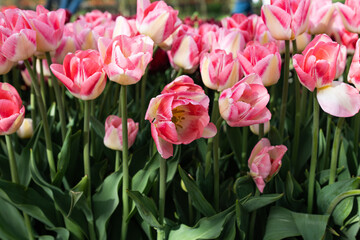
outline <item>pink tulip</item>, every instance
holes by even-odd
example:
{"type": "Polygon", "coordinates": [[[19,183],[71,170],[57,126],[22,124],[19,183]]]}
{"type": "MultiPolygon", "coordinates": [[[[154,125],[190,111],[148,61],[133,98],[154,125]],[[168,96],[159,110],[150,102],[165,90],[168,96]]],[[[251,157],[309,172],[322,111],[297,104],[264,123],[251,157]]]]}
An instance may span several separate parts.
{"type": "Polygon", "coordinates": [[[64,33],[63,38],[62,38],[58,47],[55,51],[54,58],[55,56],[55,61],[58,63],[62,63],[65,57],[68,53],[75,53],[77,49],[76,41],[74,38],[73,34],[67,33],[66,35],[64,31],[64,33]]]}
{"type": "Polygon", "coordinates": [[[211,24],[205,23],[200,26],[198,31],[201,36],[202,42],[202,48],[204,51],[205,52],[210,52],[212,49],[213,44],[216,40],[216,33],[219,29],[219,26],[215,24],[211,24]]]}
{"type": "Polygon", "coordinates": [[[122,16],[118,16],[116,19],[116,20],[113,33],[112,38],[114,38],[119,35],[125,35],[129,37],[132,37],[138,35],[138,31],[136,27],[136,21],[133,19],[126,19],[126,18],[122,16]]]}
{"type": "Polygon", "coordinates": [[[8,135],[14,133],[21,125],[23,121],[25,114],[25,108],[22,103],[22,101],[18,93],[14,87],[8,83],[4,83],[0,82],[0,135],[8,135]]]}
{"type": "MultiPolygon", "coordinates": [[[[167,159],[173,155],[173,144],[188,144],[197,139],[202,137],[207,138],[213,137],[216,133],[216,128],[214,124],[210,122],[210,118],[208,114],[209,98],[203,93],[187,90],[189,91],[172,91],[168,93],[164,93],[151,100],[146,113],[145,119],[149,120],[151,124],[151,128],[152,136],[156,144],[158,151],[163,158],[167,159]]],[[[184,80],[190,85],[189,79],[184,80]]],[[[174,85],[172,82],[170,85],[174,85]]],[[[179,90],[179,87],[175,88],[179,90]]]]}
{"type": "Polygon", "coordinates": [[[280,77],[281,71],[281,57],[278,51],[276,44],[273,42],[267,44],[263,46],[257,42],[249,42],[243,52],[239,52],[238,57],[241,66],[245,75],[248,75],[252,73],[257,73],[261,78],[264,86],[269,86],[273,85],[277,83],[280,77]]]}
{"type": "Polygon", "coordinates": [[[246,44],[245,39],[243,35],[240,31],[241,30],[233,29],[220,28],[217,32],[216,37],[216,41],[213,42],[212,50],[219,49],[225,50],[227,54],[228,53],[232,53],[234,59],[235,58],[236,58],[238,52],[243,50],[244,49],[246,44]]]}
{"type": "Polygon", "coordinates": [[[98,52],[94,50],[88,50],[84,51],[80,50],[74,54],[70,53],[65,57],[63,65],[59,64],[51,64],[50,68],[54,74],[65,86],[74,96],[80,99],[85,100],[91,100],[97,98],[101,94],[105,87],[106,81],[106,77],[105,72],[101,63],[100,56],[98,52]]]}
{"type": "Polygon", "coordinates": [[[356,48],[350,67],[348,74],[348,82],[354,84],[356,88],[360,91],[360,39],[359,39],[356,44],[356,48]]]}
{"type": "MultiPolygon", "coordinates": [[[[109,115],[111,116],[108,116],[105,122],[105,130],[104,145],[109,148],[114,150],[118,150],[122,151],[123,149],[122,128],[122,118],[118,118],[120,117],[113,115],[109,115]]],[[[128,148],[130,148],[134,143],[138,132],[139,124],[134,122],[133,119],[128,118],[127,120],[128,140],[128,148]]]]}
{"type": "Polygon", "coordinates": [[[214,90],[221,91],[225,89],[233,86],[242,76],[241,69],[238,60],[233,58],[231,53],[228,54],[223,50],[218,49],[210,53],[206,53],[202,56],[200,64],[200,70],[202,79],[205,86],[209,88],[214,90]]]}
{"type": "Polygon", "coordinates": [[[244,15],[245,14],[237,13],[239,14],[234,14],[230,17],[226,17],[220,21],[222,22],[221,23],[224,28],[231,29],[236,29],[240,30],[240,31],[244,37],[245,41],[247,42],[252,40],[254,36],[254,28],[252,19],[244,15]]]}
{"type": "Polygon", "coordinates": [[[19,9],[7,9],[4,14],[0,13],[0,17],[2,24],[0,28],[0,53],[10,61],[15,62],[27,59],[33,56],[36,50],[36,31],[32,27],[28,19],[23,11],[19,9]]]}
{"type": "Polygon", "coordinates": [[[152,59],[153,49],[153,41],[147,36],[140,35],[133,37],[128,37],[124,35],[120,35],[111,40],[104,38],[99,38],[98,46],[103,64],[104,64],[104,68],[110,80],[118,83],[122,85],[129,85],[137,83],[143,75],[147,66],[152,59]]]}
{"type": "Polygon", "coordinates": [[[0,52],[0,75],[3,75],[9,72],[15,64],[14,62],[10,61],[4,56],[1,54],[1,50],[0,52]]]}
{"type": "Polygon", "coordinates": [[[194,84],[194,82],[190,77],[186,75],[184,75],[177,77],[175,80],[165,86],[161,93],[162,94],[169,93],[173,93],[188,92],[199,93],[204,94],[204,90],[198,85],[194,84]]]}
{"type": "Polygon", "coordinates": [[[42,6],[43,5],[38,5],[36,9],[36,14],[35,18],[31,19],[31,23],[32,23],[36,31],[37,51],[40,52],[47,52],[55,50],[59,45],[63,35],[66,14],[64,9],[60,9],[56,11],[49,11],[42,6]]]}
{"type": "Polygon", "coordinates": [[[167,39],[181,24],[181,20],[177,17],[178,11],[169,6],[163,1],[157,1],[150,4],[150,0],[137,0],[137,6],[136,25],[139,32],[144,35],[149,36],[153,40],[155,44],[159,44],[167,39]]]}
{"type": "Polygon", "coordinates": [[[319,0],[311,2],[309,20],[308,32],[313,35],[319,34],[326,33],[329,23],[333,14],[334,9],[335,11],[335,6],[333,5],[331,0],[319,0]]]}
{"type": "Polygon", "coordinates": [[[266,183],[270,181],[273,176],[277,174],[280,169],[282,162],[281,163],[282,158],[287,151],[287,147],[283,145],[271,146],[270,141],[266,138],[262,138],[255,146],[252,151],[250,157],[248,161],[248,166],[250,170],[250,175],[253,179],[257,187],[262,194],[266,183]]]}
{"type": "Polygon", "coordinates": [[[270,120],[271,116],[270,111],[266,107],[270,97],[266,89],[263,85],[260,77],[256,74],[250,74],[238,82],[232,87],[225,90],[221,93],[219,100],[219,110],[222,117],[231,127],[240,127],[254,125],[252,124],[264,123],[270,120]]]}
{"type": "Polygon", "coordinates": [[[200,56],[202,52],[201,36],[196,32],[196,30],[186,25],[182,25],[181,29],[177,33],[173,38],[174,38],[171,50],[168,53],[169,60],[172,66],[177,70],[181,68],[187,73],[193,73],[198,68],[200,60],[200,56]]]}
{"type": "Polygon", "coordinates": [[[271,0],[271,5],[266,5],[262,6],[261,13],[262,18],[264,22],[268,28],[273,38],[280,40],[293,40],[299,35],[303,33],[307,30],[308,26],[309,10],[310,4],[310,0],[271,0]]]}
{"type": "Polygon", "coordinates": [[[98,10],[92,10],[92,11],[85,14],[86,15],[81,15],[79,16],[79,20],[81,20],[90,24],[94,27],[101,25],[106,25],[110,22],[112,21],[112,15],[108,12],[102,12],[98,10]]]}
{"type": "Polygon", "coordinates": [[[347,84],[340,82],[333,82],[337,71],[338,59],[341,55],[340,45],[333,41],[326,34],[316,36],[312,42],[308,45],[302,53],[302,55],[296,54],[293,58],[294,67],[297,72],[300,82],[312,92],[317,87],[317,99],[322,109],[326,112],[334,116],[341,117],[348,117],[352,116],[358,112],[360,108],[360,95],[354,88],[347,84]]]}
{"type": "Polygon", "coordinates": [[[346,0],[344,4],[340,3],[336,3],[336,7],[342,19],[344,25],[347,30],[354,33],[360,34],[360,2],[357,0],[346,0]]]}

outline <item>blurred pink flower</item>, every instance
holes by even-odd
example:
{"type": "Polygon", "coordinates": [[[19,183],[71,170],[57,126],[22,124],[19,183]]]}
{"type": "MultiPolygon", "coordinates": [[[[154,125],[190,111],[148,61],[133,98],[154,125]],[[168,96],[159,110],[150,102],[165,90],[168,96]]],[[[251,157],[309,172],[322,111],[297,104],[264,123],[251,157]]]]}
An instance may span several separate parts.
{"type": "Polygon", "coordinates": [[[335,8],[331,0],[317,0],[311,2],[309,20],[308,32],[313,35],[319,34],[326,33],[330,21],[333,15],[335,8]]]}
{"type": "Polygon", "coordinates": [[[348,76],[348,82],[354,84],[356,88],[360,91],[360,39],[359,39],[356,44],[356,49],[349,69],[348,76]]]}
{"type": "Polygon", "coordinates": [[[335,5],[342,19],[344,25],[347,30],[354,33],[360,34],[360,2],[357,0],[346,0],[344,4],[338,2],[335,5]]]}
{"type": "MultiPolygon", "coordinates": [[[[104,145],[109,148],[114,150],[118,150],[122,151],[123,149],[122,127],[122,118],[119,117],[115,115],[112,115],[108,116],[105,122],[105,128],[104,145]]],[[[130,118],[127,119],[128,141],[128,148],[130,148],[134,143],[138,132],[139,124],[134,122],[134,120],[130,118]]]]}
{"type": "Polygon", "coordinates": [[[221,94],[219,98],[219,110],[222,117],[231,127],[240,127],[254,125],[252,124],[264,123],[270,120],[271,116],[270,111],[266,107],[269,101],[270,96],[269,95],[267,89],[263,86],[261,78],[258,75],[253,73],[245,77],[238,82],[232,87],[224,90],[221,94]]]}
{"type": "Polygon", "coordinates": [[[266,183],[269,182],[272,177],[277,174],[280,169],[282,163],[281,161],[283,157],[287,150],[286,146],[283,145],[271,146],[270,141],[266,138],[262,138],[255,146],[252,151],[250,157],[248,161],[248,166],[250,170],[250,175],[253,179],[257,187],[262,194],[266,183]]]}

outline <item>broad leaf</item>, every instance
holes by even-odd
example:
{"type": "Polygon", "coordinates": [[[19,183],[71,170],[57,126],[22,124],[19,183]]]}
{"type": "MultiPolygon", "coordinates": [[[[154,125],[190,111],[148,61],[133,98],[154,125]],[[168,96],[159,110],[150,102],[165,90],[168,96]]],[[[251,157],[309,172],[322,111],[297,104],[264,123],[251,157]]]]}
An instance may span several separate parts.
{"type": "Polygon", "coordinates": [[[251,212],[270,204],[278,200],[283,197],[284,194],[264,194],[260,196],[250,197],[243,205],[244,209],[248,212],[251,212]]]}

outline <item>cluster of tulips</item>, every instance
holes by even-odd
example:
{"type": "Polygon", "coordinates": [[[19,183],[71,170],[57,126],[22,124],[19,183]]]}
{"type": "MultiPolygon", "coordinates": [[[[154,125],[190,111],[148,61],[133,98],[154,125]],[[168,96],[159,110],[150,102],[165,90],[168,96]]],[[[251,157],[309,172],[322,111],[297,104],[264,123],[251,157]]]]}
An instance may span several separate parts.
{"type": "MultiPolygon", "coordinates": [[[[187,230],[176,228],[165,218],[166,208],[169,159],[179,158],[177,145],[190,145],[195,142],[205,143],[203,163],[207,175],[212,168],[212,205],[205,199],[193,180],[179,171],[189,195],[189,208],[193,212],[191,204],[205,217],[230,215],[230,210],[220,211],[233,203],[221,204],[221,160],[223,156],[221,135],[228,136],[241,127],[242,143],[232,142],[230,157],[237,158],[238,148],[245,149],[245,161],[239,158],[241,177],[251,177],[257,188],[255,192],[235,202],[245,204],[251,196],[260,199],[270,181],[280,170],[283,158],[289,147],[291,156],[287,157],[291,171],[298,171],[300,150],[301,128],[309,111],[313,121],[311,158],[307,183],[307,214],[314,213],[314,196],[319,144],[319,106],[328,115],[326,137],[327,158],[329,159],[332,116],[338,117],[333,143],[328,181],[330,186],[336,181],[339,149],[341,140],[341,130],[347,117],[354,117],[354,154],[358,158],[360,117],[360,40],[360,3],[356,0],[333,4],[331,0],[272,0],[270,5],[263,5],[260,16],[237,14],[223,19],[218,23],[199,21],[183,23],[178,17],[178,12],[163,1],[138,0],[136,17],[113,16],[96,10],[79,16],[75,21],[66,23],[66,12],[62,9],[50,11],[39,5],[35,11],[15,8],[3,9],[0,13],[0,72],[3,80],[0,84],[0,135],[5,135],[7,150],[0,154],[7,155],[13,184],[29,186],[30,179],[25,185],[18,173],[19,160],[14,150],[14,137],[9,136],[17,131],[19,138],[39,139],[35,132],[43,131],[45,163],[51,187],[39,182],[35,157],[31,149],[27,149],[32,166],[31,175],[35,183],[53,198],[55,186],[64,191],[69,191],[73,209],[83,195],[84,207],[79,206],[87,217],[86,231],[79,231],[79,226],[65,225],[76,238],[106,239],[105,226],[119,204],[117,186],[122,180],[121,239],[130,239],[128,229],[136,206],[143,223],[156,228],[158,239],[179,239],[187,230]],[[95,185],[92,181],[96,143],[94,129],[97,123],[102,123],[102,146],[115,150],[115,159],[111,159],[115,164],[109,177],[119,179],[112,186],[116,191],[117,203],[101,226],[95,216],[101,216],[96,200],[103,190],[98,190],[93,194],[95,185]],[[150,130],[153,141],[143,154],[158,161],[158,215],[153,212],[153,203],[144,195],[149,193],[148,187],[137,189],[131,181],[131,160],[130,147],[136,144],[138,135],[146,135],[150,130]],[[66,179],[66,170],[62,171],[60,160],[70,146],[71,130],[83,116],[83,162],[84,172],[77,177],[85,176],[76,187],[70,189],[66,179]],[[20,86],[18,80],[8,77],[19,69],[14,66],[22,66],[21,75],[31,92],[23,95],[31,98],[22,100],[15,86],[20,86]],[[96,118],[109,100],[113,106],[104,122],[96,118]],[[247,143],[247,126],[259,138],[255,146],[247,143]],[[162,68],[152,71],[151,66],[167,58],[172,69],[162,68]],[[136,108],[138,123],[128,116],[128,110],[133,104],[136,108]],[[161,92],[155,98],[151,78],[156,78],[161,92]],[[295,106],[293,124],[286,123],[290,106],[295,106]],[[274,127],[278,129],[276,138],[263,138],[274,127]],[[294,88],[293,103],[289,104],[289,81],[294,88]],[[60,142],[59,158],[55,158],[54,142],[60,142]],[[81,108],[83,115],[79,116],[69,109],[81,108]],[[112,89],[111,81],[121,87],[120,92],[112,89]],[[56,107],[50,107],[46,99],[53,99],[56,107]],[[249,145],[253,149],[246,159],[246,149],[249,145]],[[31,113],[31,118],[26,118],[25,106],[31,113]],[[54,119],[51,113],[56,108],[58,113],[54,119]],[[70,92],[65,94],[63,85],[70,92]],[[70,107],[67,101],[76,104],[70,107]]],[[[21,209],[29,240],[39,235],[34,228],[35,220],[41,221],[42,217],[19,203],[15,206],[21,209]]],[[[256,209],[280,199],[279,195],[252,208],[248,233],[251,240],[255,234],[256,209]]],[[[222,225],[214,232],[199,236],[189,230],[189,239],[208,239],[220,237],[222,225]]],[[[14,197],[1,193],[0,197],[12,202],[14,197]]],[[[65,206],[55,203],[67,219],[72,214],[65,215],[61,209],[65,206]]],[[[349,196],[359,195],[359,191],[353,190],[349,196]]],[[[5,187],[5,178],[0,184],[0,189],[5,187]]]]}

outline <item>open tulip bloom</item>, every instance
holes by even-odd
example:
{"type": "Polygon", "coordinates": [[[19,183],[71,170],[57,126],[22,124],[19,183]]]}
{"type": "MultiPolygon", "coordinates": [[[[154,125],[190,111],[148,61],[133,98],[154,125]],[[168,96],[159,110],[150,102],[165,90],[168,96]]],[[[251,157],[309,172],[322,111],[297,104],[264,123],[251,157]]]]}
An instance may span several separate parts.
{"type": "Polygon", "coordinates": [[[332,40],[326,35],[317,35],[314,39],[305,49],[302,53],[302,55],[296,54],[293,58],[294,67],[298,75],[300,82],[308,89],[313,92],[316,87],[317,91],[317,99],[321,108],[328,114],[339,117],[350,117],[356,114],[360,108],[360,95],[357,89],[348,84],[337,81],[333,81],[336,75],[338,60],[341,46],[332,40]]]}

